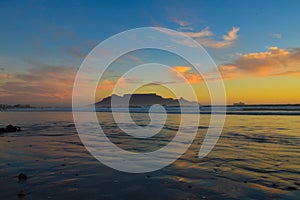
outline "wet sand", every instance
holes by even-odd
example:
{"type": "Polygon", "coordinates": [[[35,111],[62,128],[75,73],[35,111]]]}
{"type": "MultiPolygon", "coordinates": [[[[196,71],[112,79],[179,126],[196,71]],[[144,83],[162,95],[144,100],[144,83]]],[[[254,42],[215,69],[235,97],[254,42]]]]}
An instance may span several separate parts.
{"type": "MultiPolygon", "coordinates": [[[[208,125],[209,115],[203,115],[198,135],[190,149],[178,160],[167,167],[155,172],[138,174],[130,174],[114,170],[100,163],[90,155],[82,144],[77,134],[70,112],[39,112],[33,113],[19,112],[2,112],[0,116],[1,127],[10,123],[23,127],[23,132],[7,133],[0,136],[0,182],[1,188],[0,199],[144,199],[267,199],[297,199],[300,195],[300,118],[296,116],[227,116],[225,127],[220,139],[211,153],[204,160],[197,157],[201,141],[208,125]],[[21,173],[27,174],[27,180],[19,181],[17,176],[21,173]],[[20,191],[24,191],[25,197],[18,196],[20,191]]],[[[170,122],[165,128],[165,132],[162,139],[156,143],[125,138],[111,123],[111,116],[107,113],[100,113],[103,125],[113,141],[123,148],[131,148],[136,144],[136,150],[143,149],[148,151],[154,146],[166,145],[176,130],[176,122],[178,115],[171,115],[170,122]]],[[[143,119],[145,114],[138,114],[136,118],[143,119]]],[[[141,122],[147,123],[146,117],[141,122]]]]}

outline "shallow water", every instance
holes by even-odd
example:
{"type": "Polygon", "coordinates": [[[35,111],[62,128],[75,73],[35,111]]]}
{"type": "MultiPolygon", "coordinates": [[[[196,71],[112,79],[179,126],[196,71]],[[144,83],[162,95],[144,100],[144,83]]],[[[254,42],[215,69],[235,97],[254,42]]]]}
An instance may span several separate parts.
{"type": "MultiPolygon", "coordinates": [[[[100,163],[89,154],[79,139],[74,124],[71,112],[0,112],[0,126],[11,124],[21,126],[24,131],[15,133],[6,133],[0,137],[0,182],[1,188],[0,199],[18,199],[18,194],[22,189],[26,194],[25,199],[185,199],[263,199],[267,198],[278,199],[300,199],[300,116],[278,116],[228,115],[221,137],[217,144],[207,157],[199,160],[198,155],[201,141],[206,133],[210,115],[202,115],[197,136],[188,151],[178,160],[172,164],[160,170],[154,172],[138,174],[130,174],[114,170],[100,163]],[[25,173],[29,177],[25,182],[19,182],[17,177],[18,173],[25,173]]],[[[119,146],[129,151],[144,152],[156,150],[167,144],[174,136],[178,128],[179,114],[169,114],[166,125],[161,133],[149,139],[136,139],[126,136],[113,122],[111,113],[98,113],[99,120],[110,140],[119,146]]],[[[138,125],[147,125],[149,121],[148,115],[144,113],[137,113],[132,115],[138,125]]]]}

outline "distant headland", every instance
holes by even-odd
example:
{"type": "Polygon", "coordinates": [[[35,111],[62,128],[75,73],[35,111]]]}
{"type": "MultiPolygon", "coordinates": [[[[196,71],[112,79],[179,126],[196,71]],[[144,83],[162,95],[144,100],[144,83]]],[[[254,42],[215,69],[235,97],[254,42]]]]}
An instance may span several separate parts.
{"type": "Polygon", "coordinates": [[[12,105],[4,104],[0,104],[0,111],[2,110],[17,109],[24,109],[24,108],[26,109],[31,108],[35,108],[29,105],[31,104],[23,104],[25,105],[21,104],[12,105]]]}
{"type": "Polygon", "coordinates": [[[198,102],[189,101],[181,97],[181,98],[177,99],[169,98],[165,98],[155,93],[151,93],[147,94],[126,94],[122,96],[119,96],[114,94],[111,96],[107,97],[100,101],[96,103],[96,107],[111,107],[111,101],[113,97],[114,105],[118,107],[127,106],[127,102],[129,102],[129,107],[137,107],[150,106],[155,104],[159,104],[163,106],[193,106],[199,106],[198,102]]]}

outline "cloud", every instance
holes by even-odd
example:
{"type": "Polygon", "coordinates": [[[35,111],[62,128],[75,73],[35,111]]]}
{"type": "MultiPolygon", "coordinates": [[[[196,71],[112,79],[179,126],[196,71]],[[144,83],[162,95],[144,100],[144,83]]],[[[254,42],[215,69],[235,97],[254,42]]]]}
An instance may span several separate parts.
{"type": "Polygon", "coordinates": [[[275,46],[271,46],[273,47],[268,47],[268,50],[264,52],[258,52],[243,54],[239,55],[239,57],[231,63],[219,66],[219,70],[225,78],[234,78],[244,76],[266,76],[289,75],[300,75],[300,48],[282,49],[275,46]]]}
{"type": "Polygon", "coordinates": [[[237,34],[240,29],[239,27],[233,27],[232,30],[229,31],[228,34],[223,36],[223,39],[226,41],[231,41],[236,40],[238,36],[237,34]]]}
{"type": "Polygon", "coordinates": [[[191,67],[187,66],[173,66],[172,69],[168,70],[169,75],[180,83],[182,83],[182,77],[178,74],[181,74],[186,80],[187,81],[192,84],[199,83],[203,81],[203,80],[200,74],[191,71],[192,69],[191,67]]]}
{"type": "Polygon", "coordinates": [[[115,60],[115,62],[122,63],[131,63],[131,64],[133,63],[137,65],[144,64],[145,62],[139,57],[137,55],[133,55],[129,53],[126,54],[115,60]]]}
{"type": "Polygon", "coordinates": [[[144,64],[145,63],[142,59],[137,56],[136,56],[129,54],[124,55],[129,59],[133,61],[138,64],[144,64]]]}
{"type": "Polygon", "coordinates": [[[209,27],[206,28],[198,32],[181,32],[188,36],[194,38],[195,38],[198,39],[196,38],[207,37],[215,35],[210,31],[209,27]]]}
{"type": "Polygon", "coordinates": [[[190,25],[190,23],[186,21],[177,19],[174,19],[173,21],[178,24],[178,25],[182,27],[190,25]]]}
{"type": "Polygon", "coordinates": [[[281,39],[282,35],[277,33],[273,33],[275,34],[271,34],[272,37],[277,39],[281,39]]]}
{"type": "Polygon", "coordinates": [[[31,103],[41,105],[47,105],[51,104],[56,105],[65,105],[71,103],[73,82],[76,74],[77,69],[73,67],[65,66],[43,66],[33,68],[24,73],[20,73],[14,74],[13,79],[8,80],[3,83],[0,88],[2,94],[0,98],[0,102],[9,104],[20,103],[31,103]]]}
{"type": "Polygon", "coordinates": [[[180,28],[179,29],[183,31],[184,30],[191,30],[189,31],[194,30],[191,26],[190,27],[191,23],[186,21],[177,19],[173,19],[173,23],[174,22],[180,26],[180,28]]]}
{"type": "Polygon", "coordinates": [[[234,45],[235,41],[238,37],[238,35],[237,34],[240,29],[239,27],[233,27],[232,30],[228,31],[229,32],[225,35],[223,35],[223,40],[217,41],[218,40],[214,40],[210,37],[201,37],[195,38],[200,44],[207,47],[216,48],[226,48],[230,47],[234,45]]]}
{"type": "Polygon", "coordinates": [[[86,55],[87,54],[82,52],[82,48],[78,46],[71,46],[65,49],[67,50],[64,51],[67,51],[65,52],[76,57],[81,58],[85,57],[86,55]]]}
{"type": "MultiPolygon", "coordinates": [[[[202,45],[207,47],[214,48],[227,48],[234,45],[236,40],[238,39],[238,33],[240,29],[239,27],[233,27],[225,36],[224,34],[222,40],[215,40],[214,38],[215,34],[211,31],[209,27],[206,28],[198,32],[185,31],[181,31],[181,33],[185,34],[185,35],[194,39],[202,45]]],[[[178,39],[173,41],[179,44],[186,45],[186,46],[195,47],[195,44],[192,44],[190,41],[184,40],[181,38],[178,39]]],[[[174,35],[175,34],[171,32],[163,29],[157,29],[165,33],[170,35],[174,35]]]]}
{"type": "MultiPolygon", "coordinates": [[[[221,74],[223,79],[234,79],[246,77],[255,77],[278,76],[300,76],[300,48],[281,49],[281,48],[275,46],[271,46],[264,52],[256,52],[243,54],[239,54],[237,59],[236,59],[231,63],[220,65],[219,64],[218,69],[221,74]]],[[[167,73],[173,78],[179,81],[182,81],[178,73],[182,75],[186,78],[189,83],[193,84],[200,83],[204,81],[203,77],[200,74],[193,72],[191,67],[187,66],[175,66],[167,73]]],[[[207,81],[212,81],[216,79],[210,78],[210,74],[203,74],[207,81]]]]}
{"type": "Polygon", "coordinates": [[[192,31],[195,29],[189,26],[184,26],[179,28],[181,29],[179,30],[184,31],[192,31]]]}
{"type": "Polygon", "coordinates": [[[14,77],[10,74],[0,73],[0,79],[3,79],[0,81],[4,81],[2,80],[12,78],[14,77]]]}
{"type": "Polygon", "coordinates": [[[123,88],[126,87],[127,81],[125,78],[121,77],[116,81],[114,81],[106,79],[101,82],[102,83],[98,85],[97,90],[102,91],[100,90],[105,91],[112,91],[115,87],[119,87],[123,88]]]}
{"type": "Polygon", "coordinates": [[[179,82],[175,81],[154,81],[156,82],[146,84],[143,86],[158,86],[165,85],[176,84],[179,82]]]}
{"type": "Polygon", "coordinates": [[[115,86],[115,82],[114,82],[110,80],[105,80],[103,81],[102,81],[100,85],[99,85],[97,89],[100,90],[110,91],[113,90],[114,86],[115,86]]]}
{"type": "Polygon", "coordinates": [[[173,69],[178,72],[182,74],[183,74],[191,70],[191,67],[185,66],[174,66],[173,69]]]}

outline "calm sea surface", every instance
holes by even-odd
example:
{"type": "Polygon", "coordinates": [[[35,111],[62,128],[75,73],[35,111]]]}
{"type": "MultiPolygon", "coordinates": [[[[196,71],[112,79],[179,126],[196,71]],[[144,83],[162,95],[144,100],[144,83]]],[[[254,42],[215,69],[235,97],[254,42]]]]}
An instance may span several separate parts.
{"type": "MultiPolygon", "coordinates": [[[[102,164],[90,155],[81,142],[76,131],[71,112],[0,112],[0,128],[9,124],[21,126],[24,131],[15,133],[7,133],[0,136],[0,199],[18,199],[18,193],[23,190],[26,195],[23,199],[141,199],[281,199],[300,199],[300,116],[270,115],[227,115],[225,125],[221,136],[217,144],[207,157],[201,159],[197,158],[202,139],[206,133],[211,115],[201,115],[198,134],[190,148],[181,158],[165,168],[151,173],[131,174],[117,171],[102,164]],[[27,181],[19,182],[17,177],[19,173],[25,173],[28,177],[27,181]]],[[[163,130],[156,136],[146,139],[136,139],[127,136],[116,126],[110,112],[98,112],[99,121],[110,140],[119,146],[129,151],[142,152],[152,151],[167,145],[177,132],[180,114],[168,114],[168,118],[163,130]]],[[[138,125],[144,126],[149,123],[148,113],[136,113],[131,115],[138,125]]],[[[190,117],[194,114],[184,114],[190,117]]]]}

